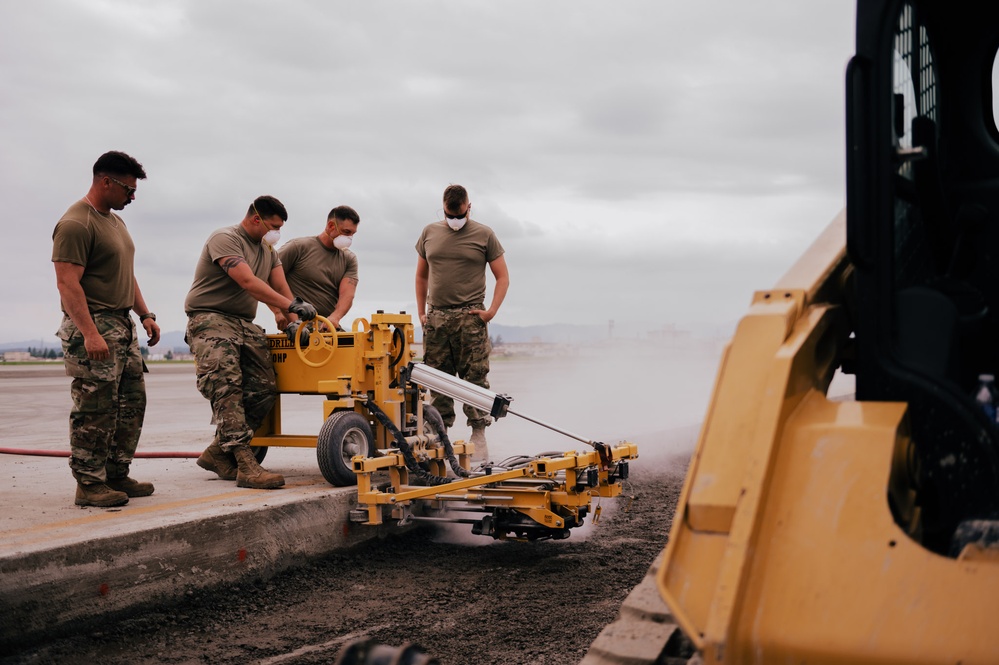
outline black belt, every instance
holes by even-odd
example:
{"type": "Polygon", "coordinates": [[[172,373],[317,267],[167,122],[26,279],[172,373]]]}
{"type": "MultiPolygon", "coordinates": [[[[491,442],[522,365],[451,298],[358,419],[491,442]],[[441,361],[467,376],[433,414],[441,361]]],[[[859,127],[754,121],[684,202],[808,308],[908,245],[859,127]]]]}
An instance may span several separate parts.
{"type": "Polygon", "coordinates": [[[482,307],[482,305],[478,303],[473,304],[455,305],[443,306],[430,305],[430,310],[448,311],[450,310],[473,309],[478,309],[482,307]]]}
{"type": "Polygon", "coordinates": [[[123,308],[121,309],[114,309],[100,310],[92,312],[92,314],[104,314],[116,316],[121,316],[128,317],[132,308],[123,308]]]}

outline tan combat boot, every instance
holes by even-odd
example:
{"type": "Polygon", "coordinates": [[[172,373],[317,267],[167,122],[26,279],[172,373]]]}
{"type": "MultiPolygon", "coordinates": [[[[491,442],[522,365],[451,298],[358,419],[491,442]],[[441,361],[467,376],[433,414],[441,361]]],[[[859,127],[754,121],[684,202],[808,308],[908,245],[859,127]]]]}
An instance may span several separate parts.
{"type": "Polygon", "coordinates": [[[274,489],[282,487],[285,483],[282,475],[268,472],[261,467],[254,456],[252,451],[246,444],[233,449],[238,469],[236,482],[238,487],[242,487],[258,489],[274,489]]]}
{"type": "Polygon", "coordinates": [[[234,458],[232,454],[228,453],[222,449],[217,438],[212,443],[200,456],[197,461],[197,465],[205,469],[215,473],[223,480],[237,480],[237,466],[234,458]]]}
{"type": "Polygon", "coordinates": [[[471,461],[489,461],[489,457],[487,443],[485,436],[485,427],[473,427],[469,442],[475,445],[475,449],[471,457],[471,461]]]}
{"type": "Polygon", "coordinates": [[[113,490],[103,483],[90,484],[88,485],[78,483],[76,491],[75,504],[79,506],[112,507],[128,504],[129,496],[124,492],[113,490]]]}
{"type": "Polygon", "coordinates": [[[148,482],[139,482],[127,476],[121,478],[107,479],[107,486],[112,490],[119,492],[123,492],[129,497],[144,497],[153,494],[154,490],[153,484],[148,482]]]}

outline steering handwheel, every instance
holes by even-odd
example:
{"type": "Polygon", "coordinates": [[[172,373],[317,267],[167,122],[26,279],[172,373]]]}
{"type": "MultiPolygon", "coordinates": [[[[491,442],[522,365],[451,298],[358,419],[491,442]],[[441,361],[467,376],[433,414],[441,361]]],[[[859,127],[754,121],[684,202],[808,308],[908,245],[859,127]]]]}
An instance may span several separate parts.
{"type": "MultiPolygon", "coordinates": [[[[317,368],[326,364],[332,359],[337,347],[337,333],[336,328],[327,318],[317,315],[314,320],[316,324],[309,337],[308,347],[303,349],[301,345],[301,335],[296,333],[294,343],[296,352],[303,363],[311,367],[317,368]],[[320,332],[318,323],[324,323],[329,331],[327,338],[327,333],[320,332]],[[319,360],[312,360],[308,357],[309,353],[319,357],[319,360]]],[[[307,321],[300,324],[306,326],[307,321]]]]}

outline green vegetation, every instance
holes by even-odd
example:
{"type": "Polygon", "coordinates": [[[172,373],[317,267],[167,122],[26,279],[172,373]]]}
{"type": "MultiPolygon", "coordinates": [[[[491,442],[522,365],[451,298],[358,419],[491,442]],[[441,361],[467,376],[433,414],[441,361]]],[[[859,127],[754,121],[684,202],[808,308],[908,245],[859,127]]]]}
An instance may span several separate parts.
{"type": "Polygon", "coordinates": [[[43,360],[23,361],[7,361],[0,358],[0,365],[7,366],[18,366],[41,365],[62,365],[61,361],[57,362],[43,360]]]}
{"type": "Polygon", "coordinates": [[[40,348],[28,347],[28,352],[31,357],[50,360],[60,358],[64,355],[62,351],[57,351],[53,348],[40,348]]]}

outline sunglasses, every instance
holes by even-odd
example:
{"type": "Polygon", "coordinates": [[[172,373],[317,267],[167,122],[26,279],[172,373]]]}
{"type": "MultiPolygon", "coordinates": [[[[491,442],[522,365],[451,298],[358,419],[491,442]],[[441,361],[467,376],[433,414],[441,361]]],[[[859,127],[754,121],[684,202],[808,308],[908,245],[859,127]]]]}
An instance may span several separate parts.
{"type": "Polygon", "coordinates": [[[465,213],[454,215],[455,214],[450,214],[445,210],[445,217],[448,219],[464,219],[468,213],[467,209],[465,213]]]}
{"type": "Polygon", "coordinates": [[[107,176],[111,181],[125,189],[127,196],[131,197],[135,193],[136,189],[135,187],[132,187],[125,184],[111,176],[107,176]]]}

